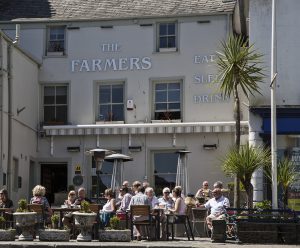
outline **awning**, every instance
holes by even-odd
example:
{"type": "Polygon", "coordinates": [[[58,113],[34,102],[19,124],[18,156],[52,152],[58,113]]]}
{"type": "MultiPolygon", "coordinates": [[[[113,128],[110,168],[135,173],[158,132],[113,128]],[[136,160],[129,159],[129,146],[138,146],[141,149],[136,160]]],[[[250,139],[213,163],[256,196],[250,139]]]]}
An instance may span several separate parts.
{"type": "MultiPolygon", "coordinates": [[[[81,125],[70,125],[48,126],[43,126],[43,130],[47,136],[67,136],[90,135],[111,135],[134,134],[168,134],[201,133],[231,133],[235,131],[235,121],[225,121],[223,122],[199,122],[177,123],[169,123],[165,122],[161,123],[149,123],[127,124],[103,124],[81,125]]],[[[248,121],[241,121],[241,133],[248,133],[248,121]]]]}

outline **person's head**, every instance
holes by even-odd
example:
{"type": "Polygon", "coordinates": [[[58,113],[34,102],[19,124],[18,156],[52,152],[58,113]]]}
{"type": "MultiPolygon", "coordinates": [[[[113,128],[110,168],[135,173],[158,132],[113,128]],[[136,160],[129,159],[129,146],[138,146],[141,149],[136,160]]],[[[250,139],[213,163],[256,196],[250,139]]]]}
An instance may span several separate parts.
{"type": "Polygon", "coordinates": [[[134,191],[138,191],[136,190],[141,186],[142,186],[141,182],[139,181],[134,181],[132,185],[134,191]]]}
{"type": "Polygon", "coordinates": [[[142,185],[145,189],[150,186],[149,182],[145,181],[143,181],[142,185]]]}
{"type": "Polygon", "coordinates": [[[69,191],[68,195],[68,199],[72,201],[74,201],[76,197],[76,192],[74,190],[70,190],[72,191],[69,191]]]}
{"type": "Polygon", "coordinates": [[[220,188],[214,188],[212,192],[213,197],[216,199],[218,199],[220,196],[221,198],[222,192],[220,188]]]}
{"type": "Polygon", "coordinates": [[[122,186],[127,187],[129,187],[129,181],[125,180],[127,181],[123,181],[122,186]]]}
{"type": "Polygon", "coordinates": [[[176,198],[181,196],[182,189],[181,186],[176,186],[173,190],[173,197],[175,197],[176,198]]]}
{"type": "Polygon", "coordinates": [[[32,192],[34,197],[35,196],[44,196],[46,192],[45,186],[44,188],[42,185],[37,185],[33,188],[32,192]]]}
{"type": "Polygon", "coordinates": [[[109,188],[105,190],[104,193],[105,197],[110,199],[114,197],[114,193],[112,189],[110,188],[109,188]]]}
{"type": "Polygon", "coordinates": [[[78,191],[78,197],[82,199],[84,199],[86,197],[86,193],[85,188],[81,187],[83,188],[79,188],[78,191]]]}
{"type": "Polygon", "coordinates": [[[202,185],[203,187],[203,189],[208,189],[209,185],[208,181],[204,181],[202,185]]]}
{"type": "Polygon", "coordinates": [[[124,186],[123,185],[120,189],[120,193],[122,196],[126,194],[126,192],[127,194],[129,190],[128,187],[124,186]]]}
{"type": "Polygon", "coordinates": [[[2,189],[1,191],[0,189],[0,198],[2,202],[5,202],[8,198],[8,191],[6,189],[2,189]]]}
{"type": "Polygon", "coordinates": [[[170,189],[167,187],[165,187],[162,192],[163,192],[163,196],[164,198],[168,198],[170,195],[170,189]]]}
{"type": "Polygon", "coordinates": [[[216,181],[218,182],[215,182],[213,186],[214,188],[218,188],[222,189],[223,187],[223,183],[220,181],[216,181]]]}
{"type": "Polygon", "coordinates": [[[145,194],[149,197],[147,198],[152,198],[154,194],[154,191],[152,187],[147,187],[145,190],[145,194]]]}

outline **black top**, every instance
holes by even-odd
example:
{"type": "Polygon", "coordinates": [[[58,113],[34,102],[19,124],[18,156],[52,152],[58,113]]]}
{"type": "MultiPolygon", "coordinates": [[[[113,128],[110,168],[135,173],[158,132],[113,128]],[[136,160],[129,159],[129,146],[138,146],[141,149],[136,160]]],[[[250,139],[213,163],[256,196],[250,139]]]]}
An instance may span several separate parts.
{"type": "Polygon", "coordinates": [[[88,198],[82,198],[84,199],[80,198],[76,198],[75,202],[73,203],[76,205],[81,205],[82,200],[83,201],[86,201],[90,203],[92,203],[90,199],[88,198]]]}
{"type": "Polygon", "coordinates": [[[0,208],[12,208],[13,206],[13,201],[9,199],[7,199],[6,202],[1,202],[0,204],[0,208]]]}

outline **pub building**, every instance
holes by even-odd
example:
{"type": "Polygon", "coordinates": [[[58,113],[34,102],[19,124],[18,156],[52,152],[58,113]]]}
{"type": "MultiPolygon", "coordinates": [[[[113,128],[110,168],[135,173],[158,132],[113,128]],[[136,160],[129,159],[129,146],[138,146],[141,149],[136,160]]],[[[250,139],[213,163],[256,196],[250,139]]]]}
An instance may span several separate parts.
{"type": "MultiPolygon", "coordinates": [[[[160,195],[163,187],[174,187],[178,163],[178,150],[190,151],[185,156],[187,171],[187,192],[196,192],[204,180],[208,180],[211,186],[217,180],[223,181],[225,187],[232,179],[226,177],[221,169],[220,159],[234,143],[234,129],[233,100],[220,94],[216,80],[216,52],[220,47],[220,42],[230,34],[240,32],[236,0],[188,0],[90,1],[69,1],[65,0],[33,1],[28,5],[26,0],[5,0],[0,4],[1,54],[1,72],[0,76],[2,105],[1,114],[1,171],[0,184],[9,189],[11,197],[15,202],[21,197],[30,198],[33,185],[40,184],[46,187],[49,202],[61,205],[61,192],[67,191],[70,185],[87,188],[88,197],[95,198],[97,193],[97,179],[95,161],[85,153],[90,149],[101,148],[132,156],[133,160],[122,164],[122,180],[135,180],[148,181],[160,195]]],[[[113,162],[104,162],[100,174],[100,184],[101,192],[111,184],[113,162]]],[[[248,107],[242,104],[242,142],[248,141],[248,107]]]]}

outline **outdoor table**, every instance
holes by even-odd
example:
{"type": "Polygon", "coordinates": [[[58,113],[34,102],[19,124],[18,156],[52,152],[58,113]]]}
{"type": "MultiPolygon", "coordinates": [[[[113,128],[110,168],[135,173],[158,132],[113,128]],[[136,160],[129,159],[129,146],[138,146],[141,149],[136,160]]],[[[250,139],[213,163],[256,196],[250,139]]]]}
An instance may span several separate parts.
{"type": "Polygon", "coordinates": [[[77,207],[51,207],[51,208],[54,214],[54,212],[59,212],[60,219],[59,221],[59,225],[62,230],[63,225],[62,220],[64,216],[64,214],[68,212],[73,212],[78,211],[81,209],[77,207]]]}
{"type": "Polygon", "coordinates": [[[163,208],[153,208],[152,211],[152,215],[155,219],[156,237],[158,241],[160,238],[160,230],[161,218],[165,213],[165,209],[163,208]]]}
{"type": "Polygon", "coordinates": [[[3,216],[6,220],[6,226],[8,223],[10,227],[13,227],[13,216],[12,214],[14,210],[13,208],[0,208],[0,216],[3,216]]]}

